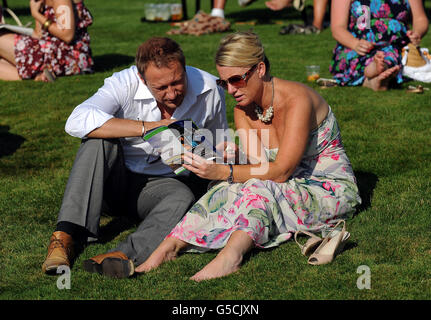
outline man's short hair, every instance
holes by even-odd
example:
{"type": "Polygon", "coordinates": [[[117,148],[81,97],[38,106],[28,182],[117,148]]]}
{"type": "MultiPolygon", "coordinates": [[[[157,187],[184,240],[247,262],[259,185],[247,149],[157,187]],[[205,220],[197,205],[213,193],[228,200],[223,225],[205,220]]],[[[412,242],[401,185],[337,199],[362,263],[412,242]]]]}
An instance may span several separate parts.
{"type": "Polygon", "coordinates": [[[137,51],[136,56],[136,65],[139,73],[144,79],[145,72],[149,65],[149,64],[153,63],[157,68],[168,67],[174,61],[178,61],[182,66],[185,71],[185,58],[183,52],[178,43],[173,40],[169,38],[161,37],[154,37],[149,39],[140,45],[137,51]]]}

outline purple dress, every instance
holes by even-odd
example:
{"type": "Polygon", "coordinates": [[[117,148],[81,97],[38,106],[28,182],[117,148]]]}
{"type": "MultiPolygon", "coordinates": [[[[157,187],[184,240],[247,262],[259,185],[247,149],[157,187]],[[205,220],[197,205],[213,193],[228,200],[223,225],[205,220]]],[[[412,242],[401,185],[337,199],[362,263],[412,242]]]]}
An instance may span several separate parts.
{"type": "MultiPolygon", "coordinates": [[[[377,51],[383,51],[385,56],[385,62],[389,68],[398,65],[402,66],[401,59],[401,49],[410,41],[406,35],[410,18],[410,6],[408,0],[357,0],[351,2],[350,13],[350,20],[348,26],[348,31],[352,33],[355,38],[364,39],[374,44],[374,49],[364,56],[358,55],[355,51],[344,46],[338,43],[333,51],[333,57],[329,69],[337,83],[342,86],[352,86],[361,85],[364,81],[364,70],[373,60],[373,58],[377,51]]],[[[396,77],[398,83],[402,83],[402,73],[400,70],[396,77]]]]}

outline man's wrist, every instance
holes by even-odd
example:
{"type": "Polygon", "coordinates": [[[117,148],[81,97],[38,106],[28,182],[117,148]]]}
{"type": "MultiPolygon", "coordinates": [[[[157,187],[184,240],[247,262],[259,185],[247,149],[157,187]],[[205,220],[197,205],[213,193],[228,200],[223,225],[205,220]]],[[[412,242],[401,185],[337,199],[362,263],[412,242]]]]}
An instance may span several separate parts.
{"type": "Polygon", "coordinates": [[[146,132],[145,123],[144,121],[140,121],[142,122],[142,130],[141,137],[145,137],[144,136],[146,132]]]}

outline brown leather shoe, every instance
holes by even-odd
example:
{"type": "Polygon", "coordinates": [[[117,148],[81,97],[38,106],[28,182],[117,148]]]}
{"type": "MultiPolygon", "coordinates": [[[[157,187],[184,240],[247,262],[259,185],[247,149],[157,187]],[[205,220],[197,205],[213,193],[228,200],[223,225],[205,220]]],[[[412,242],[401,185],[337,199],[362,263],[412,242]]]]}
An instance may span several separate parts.
{"type": "Polygon", "coordinates": [[[44,273],[56,273],[58,266],[63,265],[70,266],[71,260],[73,259],[74,249],[73,251],[74,245],[72,237],[68,234],[64,232],[60,231],[55,231],[52,235],[50,239],[50,243],[48,249],[48,253],[46,259],[42,265],[42,269],[44,273]]]}
{"type": "Polygon", "coordinates": [[[117,278],[126,278],[132,276],[134,273],[134,264],[123,252],[119,251],[98,255],[87,260],[83,262],[83,269],[89,272],[93,272],[110,277],[117,278]]]}

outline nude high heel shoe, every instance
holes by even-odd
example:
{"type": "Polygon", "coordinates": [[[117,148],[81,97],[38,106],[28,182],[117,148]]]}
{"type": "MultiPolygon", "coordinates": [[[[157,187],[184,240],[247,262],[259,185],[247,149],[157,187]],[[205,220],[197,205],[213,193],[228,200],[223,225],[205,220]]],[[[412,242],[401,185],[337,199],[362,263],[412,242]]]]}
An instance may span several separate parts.
{"type": "Polygon", "coordinates": [[[309,256],[315,249],[323,240],[323,239],[312,233],[305,231],[299,230],[295,232],[294,239],[296,243],[297,243],[301,250],[301,253],[305,256],[309,256]],[[297,240],[297,235],[301,233],[310,236],[310,237],[303,246],[297,240]]]}
{"type": "Polygon", "coordinates": [[[345,244],[350,236],[350,233],[346,231],[345,224],[345,220],[340,220],[328,234],[323,240],[319,246],[309,258],[308,263],[312,265],[321,265],[326,264],[332,262],[336,255],[341,252],[345,244]],[[335,235],[334,231],[342,222],[343,228],[339,233],[335,235]]]}

